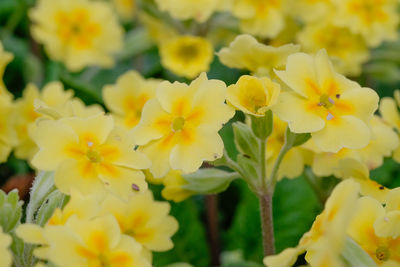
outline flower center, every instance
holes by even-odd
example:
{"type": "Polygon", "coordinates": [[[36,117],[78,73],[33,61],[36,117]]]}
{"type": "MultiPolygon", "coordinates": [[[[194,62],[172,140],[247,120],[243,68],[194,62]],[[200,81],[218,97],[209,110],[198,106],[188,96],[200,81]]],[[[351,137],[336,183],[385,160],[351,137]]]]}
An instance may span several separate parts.
{"type": "Polygon", "coordinates": [[[175,132],[179,131],[183,129],[185,123],[185,119],[182,117],[178,117],[174,119],[172,123],[172,130],[175,132]]]}
{"type": "Polygon", "coordinates": [[[389,249],[385,246],[379,246],[376,250],[375,254],[376,258],[380,261],[387,261],[390,257],[390,253],[389,249]]]}
{"type": "Polygon", "coordinates": [[[94,163],[98,163],[101,162],[101,155],[96,151],[92,150],[88,150],[86,153],[87,158],[92,162],[94,163]]]}
{"type": "Polygon", "coordinates": [[[184,60],[187,61],[189,61],[198,56],[198,50],[196,45],[192,44],[186,44],[179,48],[178,52],[178,56],[184,60]]]}
{"type": "Polygon", "coordinates": [[[328,109],[334,105],[335,103],[333,99],[326,94],[324,94],[320,96],[320,99],[318,105],[321,106],[322,106],[328,109]]]}

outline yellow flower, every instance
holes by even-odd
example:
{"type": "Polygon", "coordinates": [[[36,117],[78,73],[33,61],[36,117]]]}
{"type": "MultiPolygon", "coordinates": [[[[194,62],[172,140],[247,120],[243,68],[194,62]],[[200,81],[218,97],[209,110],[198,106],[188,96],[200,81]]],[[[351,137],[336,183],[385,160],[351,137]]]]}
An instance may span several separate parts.
{"type": "Polygon", "coordinates": [[[15,112],[15,108],[8,96],[3,94],[4,95],[0,95],[0,163],[7,161],[7,159],[11,151],[13,146],[15,146],[17,141],[15,132],[12,125],[14,118],[13,113],[15,112]]]}
{"type": "Polygon", "coordinates": [[[221,128],[234,114],[234,110],[224,103],[226,95],[226,85],[220,80],[208,80],[205,72],[189,85],[176,82],[172,84],[166,81],[160,84],[156,93],[156,98],[148,101],[144,107],[141,120],[133,131],[133,135],[139,147],[153,162],[150,171],[157,178],[165,176],[170,169],[181,170],[186,173],[194,172],[199,168],[204,160],[213,160],[222,156],[223,144],[218,132],[221,128]]]}
{"type": "MultiPolygon", "coordinates": [[[[396,130],[398,134],[400,131],[400,116],[399,112],[398,107],[400,104],[399,97],[400,93],[399,89],[394,92],[395,99],[389,97],[385,97],[381,99],[379,110],[381,115],[382,115],[383,120],[396,130]]],[[[400,162],[400,147],[397,147],[393,154],[393,159],[398,162],[400,162]]]]}
{"type": "Polygon", "coordinates": [[[283,10],[285,6],[285,0],[235,0],[234,2],[232,11],[233,15],[240,19],[240,27],[243,32],[258,36],[265,38],[273,38],[278,35],[280,31],[284,28],[285,16],[283,10]]]}
{"type": "Polygon", "coordinates": [[[262,78],[258,78],[246,75],[241,76],[237,83],[228,87],[227,90],[227,100],[231,105],[247,114],[260,117],[264,116],[265,112],[269,110],[272,105],[276,104],[278,96],[280,92],[280,85],[272,81],[266,77],[262,78]]]}
{"type": "Polygon", "coordinates": [[[127,129],[132,129],[139,122],[144,104],[151,98],[155,97],[155,91],[160,81],[153,79],[145,80],[140,74],[135,71],[129,71],[120,77],[115,85],[108,85],[103,88],[103,98],[107,107],[111,112],[114,117],[117,124],[127,129]]]}
{"type": "Polygon", "coordinates": [[[71,218],[64,226],[51,226],[46,229],[44,233],[44,238],[48,244],[48,260],[61,267],[84,266],[121,266],[132,267],[130,266],[150,267],[151,265],[146,258],[142,254],[142,247],[132,237],[122,234],[115,218],[110,215],[108,216],[103,216],[90,220],[81,220],[76,217],[71,218]]]}
{"type": "Polygon", "coordinates": [[[131,21],[134,17],[136,9],[136,0],[112,0],[114,6],[117,12],[122,19],[126,21],[131,21]]]}
{"type": "Polygon", "coordinates": [[[11,94],[6,88],[3,81],[3,76],[7,65],[12,61],[14,57],[13,54],[10,53],[4,50],[4,49],[2,44],[0,40],[0,96],[4,96],[4,95],[10,98],[12,98],[12,96],[11,94]]]}
{"type": "Polygon", "coordinates": [[[325,50],[320,50],[315,57],[302,53],[297,53],[289,56],[286,71],[275,71],[279,78],[289,86],[293,91],[281,93],[278,98],[278,102],[272,109],[280,118],[288,123],[291,131],[297,133],[311,133],[313,139],[319,148],[325,152],[337,152],[344,147],[355,149],[365,147],[369,142],[371,138],[369,122],[378,106],[379,96],[371,89],[361,87],[356,83],[335,72],[325,50]]]}
{"type": "Polygon", "coordinates": [[[309,22],[313,21],[314,22],[318,20],[320,21],[325,19],[331,12],[335,11],[334,8],[335,8],[331,0],[292,0],[287,4],[291,7],[289,11],[292,15],[299,18],[305,22],[309,22]]]}
{"type": "Polygon", "coordinates": [[[397,26],[399,22],[399,17],[397,11],[398,1],[394,0],[334,0],[338,10],[335,19],[335,24],[345,27],[348,27],[352,32],[361,34],[370,46],[377,46],[384,41],[394,41],[397,37],[397,26]]]}
{"type": "Polygon", "coordinates": [[[147,185],[142,172],[137,170],[148,168],[150,163],[146,157],[134,150],[134,145],[123,130],[113,129],[114,125],[112,117],[99,114],[86,118],[74,117],[61,119],[56,121],[48,120],[41,121],[33,134],[33,139],[40,148],[32,160],[32,164],[40,170],[55,171],[55,184],[61,192],[69,194],[73,188],[85,194],[108,189],[120,194],[126,194],[133,191],[146,189],[147,185]]]}
{"type": "Polygon", "coordinates": [[[306,260],[312,266],[345,266],[339,257],[343,246],[346,234],[346,229],[350,222],[359,192],[359,185],[355,182],[351,180],[346,180],[336,186],[326,203],[324,211],[316,218],[309,232],[305,233],[301,239],[297,247],[285,249],[282,253],[274,256],[269,256],[264,259],[264,263],[269,267],[278,267],[291,266],[296,260],[298,255],[306,252],[306,260]]]}
{"type": "Polygon", "coordinates": [[[71,90],[64,91],[62,83],[57,82],[53,82],[46,85],[40,93],[39,90],[35,85],[29,84],[24,91],[22,98],[15,101],[15,120],[14,125],[18,140],[18,144],[15,149],[15,154],[18,158],[25,159],[31,159],[38,149],[31,139],[30,132],[35,126],[35,122],[37,118],[41,117],[41,115],[35,111],[35,101],[40,101],[48,107],[59,109],[63,107],[67,102],[68,100],[72,99],[73,93],[71,90]]]}
{"type": "MultiPolygon", "coordinates": [[[[273,116],[273,130],[271,134],[267,139],[266,152],[266,158],[267,162],[266,166],[267,170],[267,173],[271,173],[274,164],[285,141],[285,134],[287,126],[287,122],[281,121],[277,116],[273,116]]],[[[285,177],[289,178],[293,178],[297,177],[303,173],[305,162],[305,151],[300,147],[294,147],[287,152],[282,161],[278,171],[278,178],[281,179],[285,177]]]]}
{"type": "Polygon", "coordinates": [[[0,267],[7,267],[11,266],[12,262],[12,255],[8,248],[11,244],[12,240],[10,236],[4,233],[3,232],[1,226],[0,229],[0,267]]]}
{"type": "Polygon", "coordinates": [[[46,51],[52,59],[62,61],[70,71],[78,71],[87,66],[94,65],[105,67],[112,67],[114,63],[112,55],[120,50],[122,46],[123,31],[110,5],[104,2],[84,0],[40,0],[36,6],[30,11],[29,15],[33,23],[32,30],[32,34],[37,42],[44,44],[46,51]]]}
{"type": "Polygon", "coordinates": [[[209,19],[213,13],[224,8],[224,1],[218,0],[219,1],[211,0],[155,0],[160,10],[169,12],[173,17],[181,20],[194,19],[198,22],[202,23],[209,19]]]}
{"type": "Polygon", "coordinates": [[[279,47],[273,47],[260,43],[253,37],[250,35],[244,34],[236,37],[236,39],[232,42],[228,48],[221,49],[217,54],[221,62],[225,65],[232,68],[246,69],[258,76],[273,76],[273,69],[275,68],[279,69],[284,68],[287,58],[290,54],[298,52],[300,50],[300,46],[291,44],[284,45],[279,47]]]}
{"type": "Polygon", "coordinates": [[[341,177],[341,170],[338,163],[342,160],[350,158],[358,161],[370,170],[377,168],[382,165],[384,157],[390,156],[394,150],[399,146],[399,141],[396,133],[389,126],[384,123],[380,117],[374,116],[371,121],[371,127],[372,137],[370,142],[366,147],[359,149],[351,149],[343,148],[336,153],[326,152],[322,152],[311,140],[304,146],[312,150],[316,153],[312,163],[312,168],[314,173],[319,176],[325,176],[334,175],[337,177],[341,177]]]}
{"type": "Polygon", "coordinates": [[[173,38],[161,43],[160,48],[161,64],[166,68],[176,74],[190,79],[194,78],[202,72],[208,70],[213,58],[213,52],[214,52],[212,44],[205,38],[193,36],[179,36],[181,37],[173,38]]]}
{"type": "Polygon", "coordinates": [[[305,28],[298,34],[298,40],[302,47],[306,52],[315,53],[321,48],[325,48],[337,71],[345,75],[358,76],[362,70],[361,65],[369,59],[369,50],[362,36],[351,32],[347,27],[339,27],[332,24],[328,21],[324,22],[318,21],[311,24],[307,24],[305,28]]]}
{"type": "Polygon", "coordinates": [[[189,183],[182,177],[182,173],[179,171],[171,170],[162,180],[164,187],[161,193],[163,197],[167,200],[171,200],[175,202],[180,202],[188,198],[194,194],[194,192],[183,188],[184,184],[185,185],[189,183]]]}
{"type": "Polygon", "coordinates": [[[140,243],[147,249],[151,251],[165,251],[171,249],[173,245],[171,238],[174,233],[178,230],[178,223],[173,217],[168,215],[170,208],[170,204],[167,202],[154,201],[151,191],[147,191],[141,194],[132,194],[125,200],[113,195],[109,194],[102,204],[102,209],[104,213],[111,213],[118,221],[122,233],[133,237],[136,241],[140,243]]]}
{"type": "MultiPolygon", "coordinates": [[[[374,224],[374,228],[377,235],[381,237],[390,237],[395,239],[400,237],[400,188],[396,188],[389,191],[386,197],[385,208],[386,214],[378,219],[374,224]]],[[[398,260],[400,264],[400,256],[398,260]]]]}
{"type": "MultiPolygon", "coordinates": [[[[390,213],[386,213],[385,209],[380,202],[370,197],[362,197],[357,202],[357,204],[352,221],[348,228],[348,233],[371,257],[376,262],[378,266],[386,266],[391,263],[393,267],[400,265],[400,238],[398,235],[394,237],[392,236],[393,232],[383,229],[383,232],[387,235],[380,235],[380,224],[384,224],[384,227],[390,227],[389,229],[398,233],[400,220],[397,220],[397,224],[394,228],[389,226],[390,222],[393,218],[387,217],[390,213]]],[[[398,190],[395,194],[399,194],[398,190]]]]}

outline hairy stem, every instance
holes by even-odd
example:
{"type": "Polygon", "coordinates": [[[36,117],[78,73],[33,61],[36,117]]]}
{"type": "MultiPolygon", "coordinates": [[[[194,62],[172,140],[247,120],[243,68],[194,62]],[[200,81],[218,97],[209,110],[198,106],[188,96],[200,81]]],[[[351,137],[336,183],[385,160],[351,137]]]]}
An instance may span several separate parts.
{"type": "Polygon", "coordinates": [[[272,255],[275,253],[274,240],[274,228],[273,224],[272,203],[272,192],[268,192],[257,196],[259,197],[260,207],[261,224],[262,230],[263,246],[264,256],[272,255]]]}

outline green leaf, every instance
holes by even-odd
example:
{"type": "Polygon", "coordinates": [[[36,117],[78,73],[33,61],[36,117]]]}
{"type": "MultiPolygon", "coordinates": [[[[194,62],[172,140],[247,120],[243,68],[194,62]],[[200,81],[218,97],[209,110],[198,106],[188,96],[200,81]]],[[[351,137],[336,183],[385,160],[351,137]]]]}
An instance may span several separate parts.
{"type": "Polygon", "coordinates": [[[256,136],[261,139],[266,139],[271,134],[273,127],[273,118],[272,111],[268,110],[263,117],[259,117],[251,116],[251,126],[253,131],[255,135],[256,136]]]}
{"type": "Polygon", "coordinates": [[[47,172],[41,171],[34,180],[30,194],[30,200],[27,207],[26,214],[26,223],[34,223],[36,214],[38,210],[51,193],[56,190],[54,183],[54,172],[47,172]]]}
{"type": "Polygon", "coordinates": [[[233,172],[228,172],[214,168],[208,168],[204,169],[201,169],[196,172],[191,174],[183,175],[183,178],[189,183],[183,186],[183,188],[196,192],[199,194],[213,194],[221,192],[226,190],[232,181],[240,177],[238,174],[233,172]]]}
{"type": "Polygon", "coordinates": [[[377,267],[376,263],[373,260],[354,240],[349,237],[347,237],[341,254],[344,259],[349,267],[377,267]]]}
{"type": "Polygon", "coordinates": [[[233,128],[235,145],[241,154],[248,156],[254,160],[258,162],[259,160],[259,146],[257,138],[255,136],[249,127],[245,124],[241,122],[236,122],[232,124],[233,128]]]}
{"type": "Polygon", "coordinates": [[[181,263],[176,263],[170,264],[164,267],[193,267],[193,265],[187,263],[183,263],[179,262],[181,263]]]}
{"type": "Polygon", "coordinates": [[[245,174],[245,176],[252,179],[252,181],[248,181],[253,183],[258,178],[257,169],[257,163],[256,163],[243,155],[238,155],[237,158],[237,162],[238,164],[245,174]]]}

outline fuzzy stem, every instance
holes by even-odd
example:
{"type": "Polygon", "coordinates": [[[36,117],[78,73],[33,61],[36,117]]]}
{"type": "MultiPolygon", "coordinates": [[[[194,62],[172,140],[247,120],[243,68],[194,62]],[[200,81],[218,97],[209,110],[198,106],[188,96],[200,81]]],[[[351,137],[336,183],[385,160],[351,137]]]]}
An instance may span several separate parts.
{"type": "Polygon", "coordinates": [[[272,201],[272,194],[273,193],[270,192],[259,195],[260,208],[261,224],[262,231],[263,245],[264,256],[272,255],[275,253],[274,240],[274,228],[273,224],[272,201]]]}

